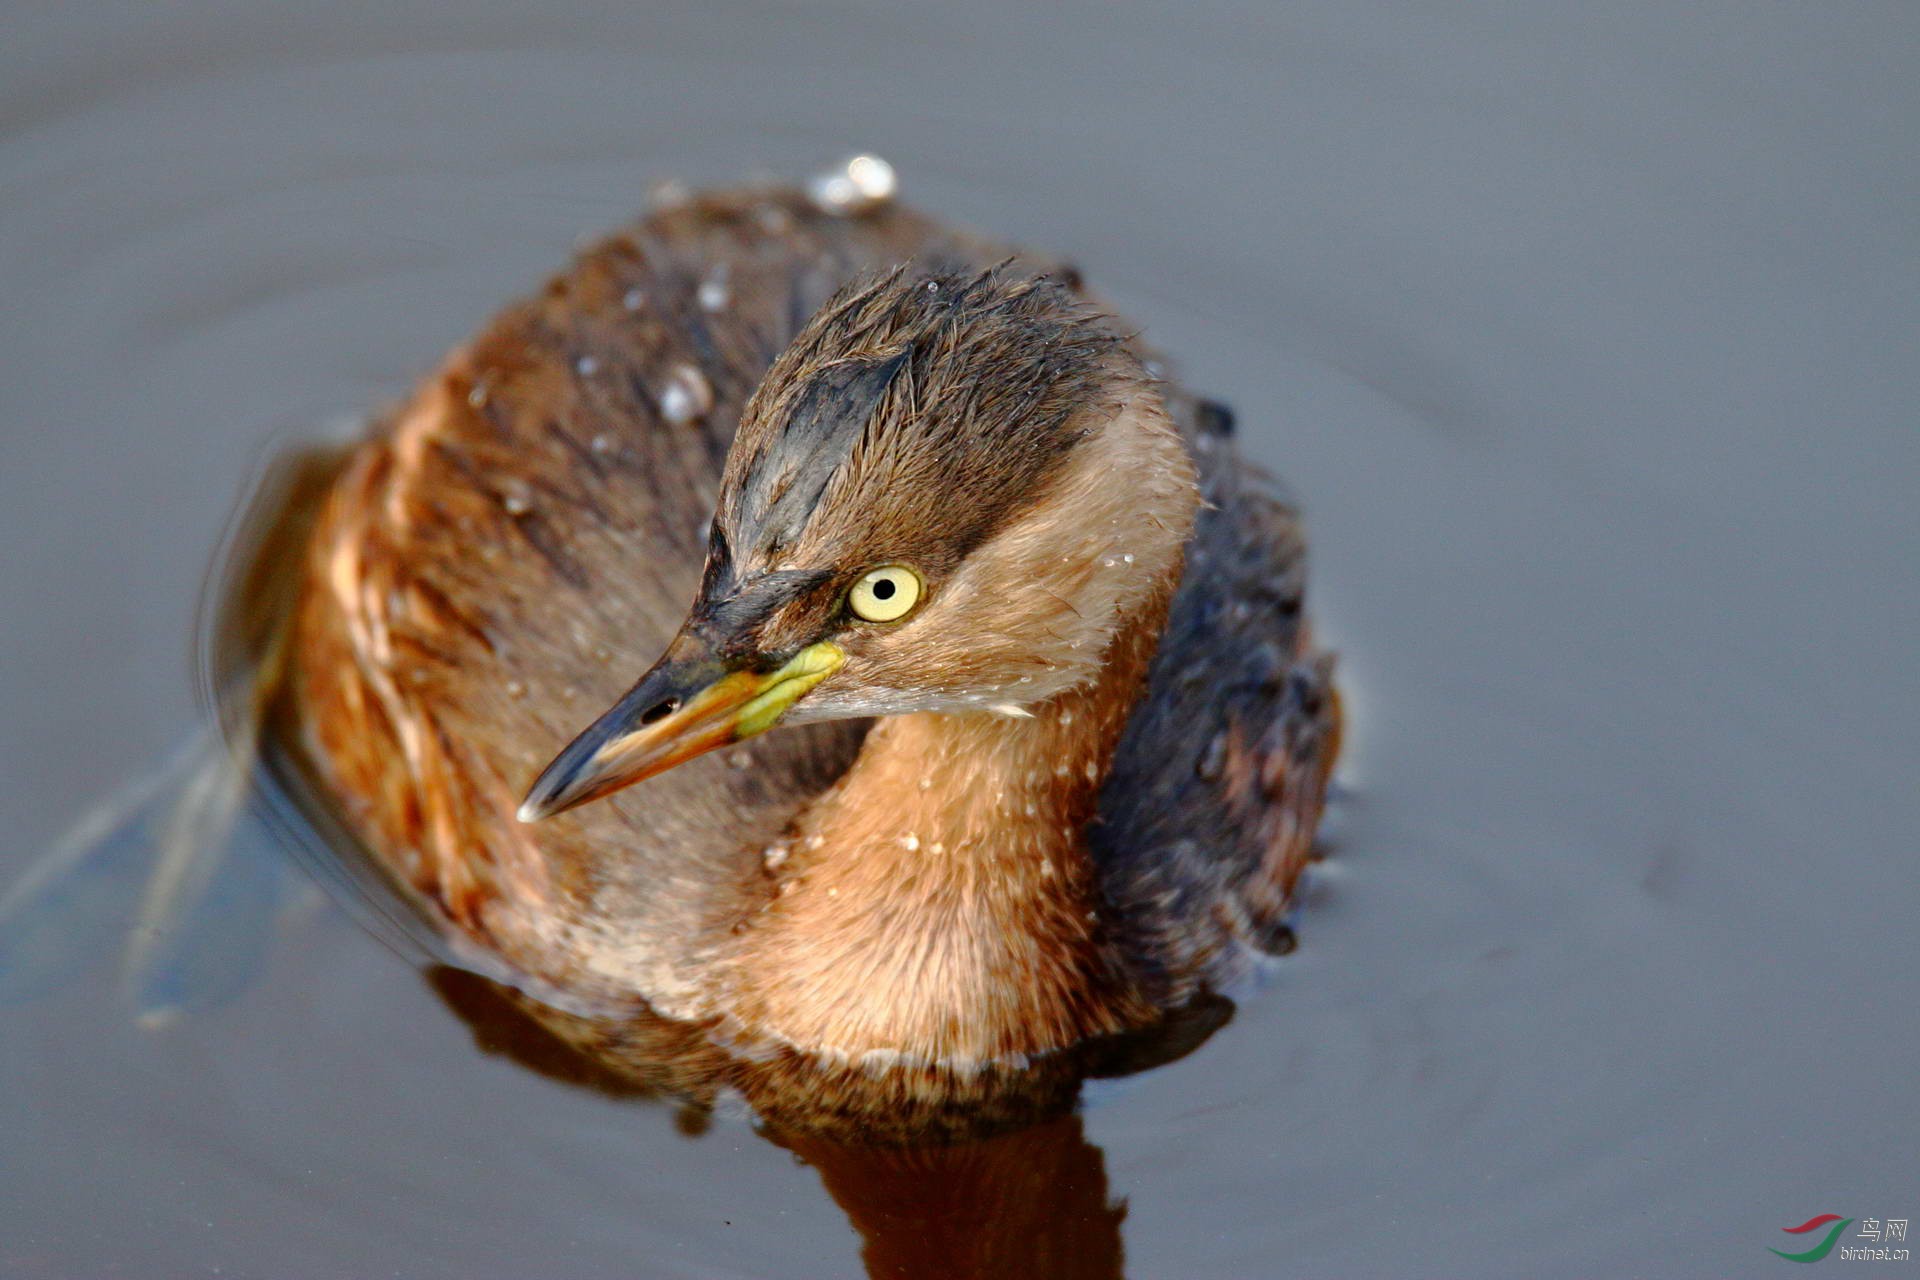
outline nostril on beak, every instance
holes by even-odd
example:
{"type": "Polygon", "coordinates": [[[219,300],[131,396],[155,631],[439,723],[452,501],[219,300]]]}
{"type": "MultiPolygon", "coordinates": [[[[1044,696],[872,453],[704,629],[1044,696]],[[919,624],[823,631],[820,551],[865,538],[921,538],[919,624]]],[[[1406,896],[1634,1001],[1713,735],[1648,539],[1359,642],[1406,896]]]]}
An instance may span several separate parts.
{"type": "Polygon", "coordinates": [[[668,698],[646,710],[639,719],[642,726],[654,724],[675,712],[681,706],[678,698],[668,698]]]}

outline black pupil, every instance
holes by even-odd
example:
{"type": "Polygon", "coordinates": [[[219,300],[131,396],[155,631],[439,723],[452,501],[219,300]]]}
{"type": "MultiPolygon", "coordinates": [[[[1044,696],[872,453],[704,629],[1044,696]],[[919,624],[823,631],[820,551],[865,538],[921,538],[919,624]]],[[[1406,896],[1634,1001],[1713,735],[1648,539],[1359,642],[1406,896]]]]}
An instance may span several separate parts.
{"type": "Polygon", "coordinates": [[[678,699],[670,698],[653,706],[645,711],[641,718],[641,725],[650,725],[658,722],[678,709],[679,704],[678,699]]]}
{"type": "Polygon", "coordinates": [[[882,578],[876,580],[872,585],[872,593],[876,599],[883,601],[890,599],[896,593],[896,584],[890,579],[882,578]]]}

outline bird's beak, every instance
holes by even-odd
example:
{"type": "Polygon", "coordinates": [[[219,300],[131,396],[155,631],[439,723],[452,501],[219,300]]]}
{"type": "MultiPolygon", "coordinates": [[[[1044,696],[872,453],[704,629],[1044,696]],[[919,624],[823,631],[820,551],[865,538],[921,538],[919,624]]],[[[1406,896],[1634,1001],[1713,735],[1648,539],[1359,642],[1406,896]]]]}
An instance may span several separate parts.
{"type": "Polygon", "coordinates": [[[806,647],[771,674],[729,668],[706,652],[681,656],[679,642],[626,695],[560,752],[533,784],[517,813],[521,822],[535,822],[656,775],[707,752],[762,733],[776,724],[798,699],[842,665],[846,654],[832,643],[822,642],[806,647]]]}

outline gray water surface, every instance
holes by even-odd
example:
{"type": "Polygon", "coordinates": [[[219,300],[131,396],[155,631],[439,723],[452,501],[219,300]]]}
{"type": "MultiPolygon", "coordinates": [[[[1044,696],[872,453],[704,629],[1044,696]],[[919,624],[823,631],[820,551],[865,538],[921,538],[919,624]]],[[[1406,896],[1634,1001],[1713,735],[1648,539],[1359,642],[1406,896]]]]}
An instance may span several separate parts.
{"type": "MultiPolygon", "coordinates": [[[[1355,724],[1332,846],[1279,976],[1191,1058],[1093,1091],[1086,1114],[1133,1277],[1763,1275],[1814,1214],[1910,1219],[1920,1207],[1920,867],[1920,590],[1920,149],[1920,9],[1901,3],[1081,5],[880,5],[810,5],[15,5],[0,23],[0,687],[0,885],[20,875],[87,806],[187,742],[200,718],[187,663],[199,586],[227,515],[264,459],[400,393],[493,309],[561,264],[577,237],[628,219],[653,180],[799,176],[855,146],[888,156],[920,206],[1074,258],[1202,388],[1239,408],[1244,448],[1285,475],[1309,508],[1315,616],[1341,658],[1355,724]]],[[[565,1086],[488,1053],[415,974],[334,907],[308,901],[219,1005],[155,1028],[137,1023],[113,976],[119,916],[91,919],[100,963],[9,1006],[0,1040],[0,1275],[280,1277],[774,1276],[859,1274],[862,1241],[815,1171],[733,1119],[683,1137],[668,1109],[565,1086]]]]}

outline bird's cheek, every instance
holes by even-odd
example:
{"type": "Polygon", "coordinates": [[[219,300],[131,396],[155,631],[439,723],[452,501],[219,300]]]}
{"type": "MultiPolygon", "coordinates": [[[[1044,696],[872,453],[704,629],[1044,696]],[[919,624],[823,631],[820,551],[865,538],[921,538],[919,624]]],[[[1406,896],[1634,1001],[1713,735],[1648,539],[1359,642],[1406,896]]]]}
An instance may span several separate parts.
{"type": "Polygon", "coordinates": [[[846,659],[842,666],[796,704],[788,718],[789,723],[800,723],[891,715],[921,709],[910,695],[911,690],[903,690],[895,684],[890,665],[870,652],[864,655],[848,644],[846,659]]]}
{"type": "Polygon", "coordinates": [[[868,690],[899,687],[914,665],[903,660],[905,656],[898,645],[890,643],[892,636],[865,631],[843,638],[842,642],[848,656],[844,669],[838,674],[844,678],[842,687],[868,690]]]}

